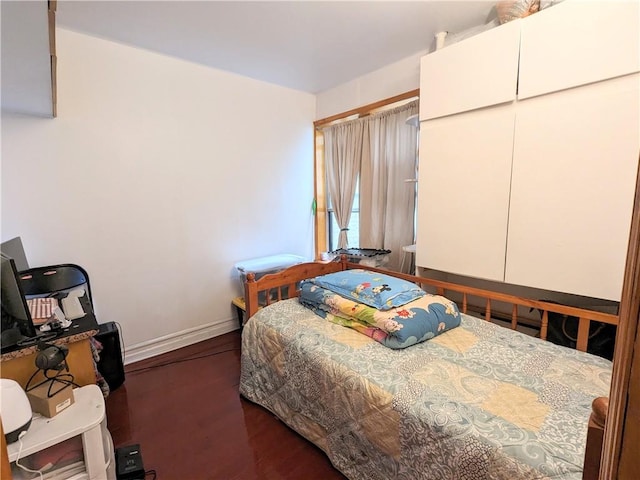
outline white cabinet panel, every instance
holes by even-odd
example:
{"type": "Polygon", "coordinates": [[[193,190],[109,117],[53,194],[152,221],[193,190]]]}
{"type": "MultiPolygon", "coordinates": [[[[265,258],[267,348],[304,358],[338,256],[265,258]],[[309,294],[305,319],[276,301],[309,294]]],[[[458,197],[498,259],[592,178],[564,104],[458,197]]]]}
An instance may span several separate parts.
{"type": "Polygon", "coordinates": [[[640,145],[639,92],[640,78],[637,74],[556,94],[547,95],[518,103],[513,166],[512,189],[507,250],[506,282],[619,301],[623,278],[640,145]]]}
{"type": "Polygon", "coordinates": [[[420,110],[420,120],[426,120],[511,101],[515,99],[516,93],[520,28],[520,20],[516,20],[424,56],[421,60],[420,110]]]}
{"type": "Polygon", "coordinates": [[[421,123],[416,265],[449,272],[502,281],[504,276],[505,247],[507,228],[514,120],[514,105],[504,105],[421,123]]]}
{"type": "Polygon", "coordinates": [[[521,23],[520,68],[518,98],[523,99],[640,71],[640,3],[636,0],[604,0],[584,1],[566,0],[561,3],[524,19],[521,23]]]}
{"type": "Polygon", "coordinates": [[[421,58],[420,157],[416,266],[527,286],[618,301],[621,293],[640,145],[640,3],[636,0],[568,0],[529,17],[509,23],[421,58]],[[517,101],[513,89],[518,84],[517,101]]]}

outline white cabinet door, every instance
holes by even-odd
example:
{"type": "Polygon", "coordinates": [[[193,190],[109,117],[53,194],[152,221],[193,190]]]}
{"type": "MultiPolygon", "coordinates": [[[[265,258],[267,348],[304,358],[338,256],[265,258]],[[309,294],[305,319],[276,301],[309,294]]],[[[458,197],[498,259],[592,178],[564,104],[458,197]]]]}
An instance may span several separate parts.
{"type": "Polygon", "coordinates": [[[422,57],[420,79],[420,120],[426,120],[511,101],[515,99],[517,82],[519,41],[520,32],[519,27],[520,21],[516,20],[444,48],[422,57]]]}
{"type": "Polygon", "coordinates": [[[416,265],[448,272],[501,281],[504,277],[505,248],[507,229],[512,148],[515,115],[513,105],[503,105],[421,123],[416,260],[416,265]]]}
{"type": "Polygon", "coordinates": [[[566,0],[561,3],[522,20],[521,27],[520,66],[518,98],[522,99],[616,77],[640,71],[640,3],[636,0],[566,0]]]}
{"type": "Polygon", "coordinates": [[[513,166],[512,189],[507,250],[506,282],[616,301],[620,300],[640,148],[639,93],[640,78],[637,74],[555,94],[546,95],[518,103],[513,166]]]}

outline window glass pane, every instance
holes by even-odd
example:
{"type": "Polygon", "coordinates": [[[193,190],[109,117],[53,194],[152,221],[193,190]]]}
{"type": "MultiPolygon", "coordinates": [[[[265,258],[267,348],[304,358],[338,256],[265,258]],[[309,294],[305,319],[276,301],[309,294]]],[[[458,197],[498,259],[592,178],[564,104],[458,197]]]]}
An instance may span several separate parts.
{"type": "MultiPolygon", "coordinates": [[[[359,242],[359,182],[357,182],[352,211],[347,234],[349,247],[360,247],[359,242]]],[[[332,206],[329,197],[329,212],[328,219],[331,224],[329,228],[330,235],[329,240],[329,250],[336,250],[338,247],[338,237],[340,232],[332,206]]]]}
{"type": "MultiPolygon", "coordinates": [[[[349,230],[347,233],[349,247],[359,247],[359,211],[352,211],[349,226],[349,230]]],[[[330,244],[329,248],[332,250],[336,250],[338,245],[339,228],[335,219],[335,215],[332,211],[329,216],[332,222],[330,244]]]]}

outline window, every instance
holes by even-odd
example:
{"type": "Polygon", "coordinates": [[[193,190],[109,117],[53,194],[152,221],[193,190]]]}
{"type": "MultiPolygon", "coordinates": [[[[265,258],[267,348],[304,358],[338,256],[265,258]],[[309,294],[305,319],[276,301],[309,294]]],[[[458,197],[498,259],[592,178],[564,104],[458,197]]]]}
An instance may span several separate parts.
{"type": "MultiPolygon", "coordinates": [[[[358,183],[354,197],[353,207],[351,211],[351,215],[347,234],[349,247],[359,247],[359,183],[358,183]]],[[[338,243],[339,227],[336,221],[330,199],[329,197],[328,200],[329,206],[327,211],[328,215],[328,250],[331,251],[336,250],[338,243]]]]}
{"type": "MultiPolygon", "coordinates": [[[[418,98],[419,90],[414,90],[377,102],[314,122],[315,154],[315,200],[314,204],[315,222],[315,244],[316,256],[320,257],[321,252],[331,251],[337,249],[339,230],[331,204],[326,183],[326,170],[324,154],[325,141],[322,129],[327,126],[338,123],[363,117],[405,104],[418,98]]],[[[347,233],[349,247],[363,247],[360,243],[359,184],[356,191],[347,233]]]]}

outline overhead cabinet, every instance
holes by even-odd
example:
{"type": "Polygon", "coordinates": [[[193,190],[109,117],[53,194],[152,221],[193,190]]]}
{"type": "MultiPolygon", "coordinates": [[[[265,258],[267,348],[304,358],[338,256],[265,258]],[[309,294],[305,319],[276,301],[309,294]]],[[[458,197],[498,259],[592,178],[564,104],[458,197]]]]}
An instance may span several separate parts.
{"type": "Polygon", "coordinates": [[[518,20],[434,52],[421,59],[421,83],[419,117],[422,121],[512,101],[516,96],[520,32],[518,20]]]}
{"type": "Polygon", "coordinates": [[[518,99],[525,99],[548,93],[555,92],[637,72],[640,68],[640,34],[638,25],[640,14],[637,0],[566,0],[560,4],[519,21],[521,33],[520,47],[518,99]]]}
{"type": "Polygon", "coordinates": [[[586,2],[568,0],[529,17],[506,24],[423,57],[421,64],[421,111],[418,210],[416,265],[463,275],[611,300],[620,299],[640,147],[640,92],[639,11],[637,2],[586,2]],[[511,66],[508,83],[497,79],[502,94],[479,92],[473,86],[484,84],[498,58],[511,66]],[[461,74],[468,90],[459,92],[461,74]],[[507,41],[516,46],[515,53],[503,44],[507,41]],[[469,90],[478,94],[476,99],[469,98],[469,90]]]}

